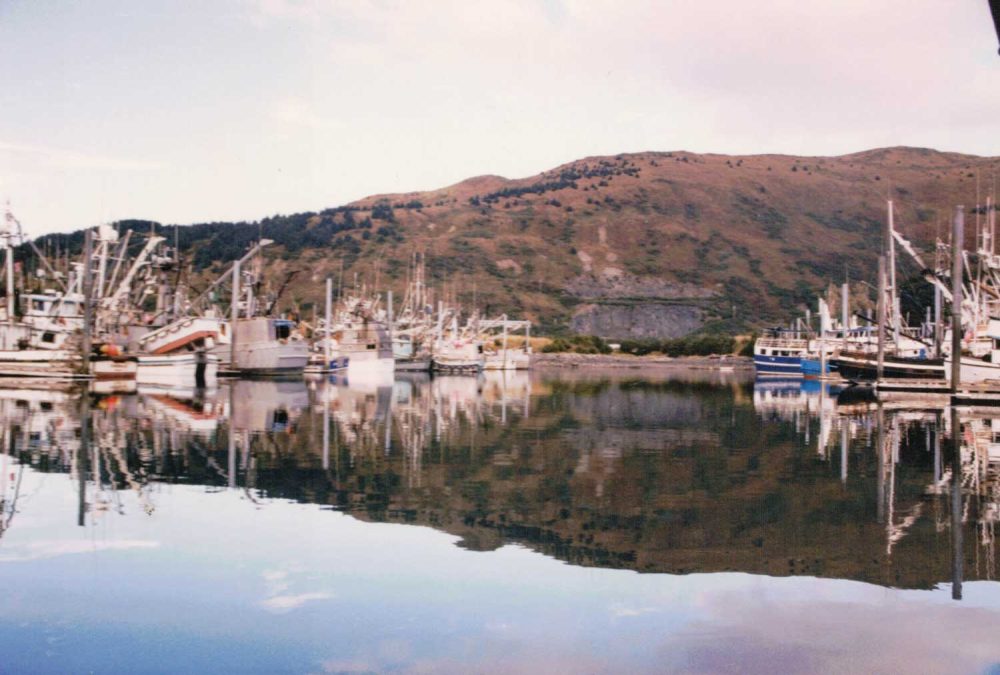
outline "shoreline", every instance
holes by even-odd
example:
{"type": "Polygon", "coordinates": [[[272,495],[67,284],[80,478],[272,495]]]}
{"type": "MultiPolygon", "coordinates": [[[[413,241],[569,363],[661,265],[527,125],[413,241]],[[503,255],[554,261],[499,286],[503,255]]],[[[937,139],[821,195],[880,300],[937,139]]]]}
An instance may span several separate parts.
{"type": "Polygon", "coordinates": [[[611,367],[636,369],[653,367],[658,368],[675,368],[713,370],[730,369],[741,372],[753,371],[753,358],[743,356],[695,356],[673,357],[659,355],[655,356],[637,356],[626,354],[583,354],[567,352],[553,353],[543,353],[537,352],[532,355],[532,368],[576,367],[611,367]]]}

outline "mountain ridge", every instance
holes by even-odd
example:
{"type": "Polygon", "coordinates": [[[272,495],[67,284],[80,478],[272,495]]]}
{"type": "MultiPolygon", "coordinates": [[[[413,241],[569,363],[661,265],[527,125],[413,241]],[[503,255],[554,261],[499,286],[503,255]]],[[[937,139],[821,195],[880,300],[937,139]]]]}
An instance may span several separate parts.
{"type": "Polygon", "coordinates": [[[899,229],[920,245],[947,228],[955,204],[975,205],[977,174],[983,202],[999,159],[896,145],[835,156],[697,154],[684,151],[643,152],[581,158],[528,177],[511,179],[493,175],[476,176],[436,190],[373,195],[322,211],[270,217],[253,223],[203,223],[177,228],[182,250],[196,274],[211,276],[242,251],[259,234],[277,241],[268,263],[269,278],[276,280],[298,268],[279,307],[308,313],[322,295],[323,279],[328,275],[353,283],[354,274],[401,294],[414,252],[426,254],[429,278],[448,296],[491,313],[505,312],[534,320],[549,332],[585,332],[611,337],[672,337],[698,330],[737,330],[788,319],[834,282],[871,278],[881,240],[887,197],[894,199],[899,229]]]}

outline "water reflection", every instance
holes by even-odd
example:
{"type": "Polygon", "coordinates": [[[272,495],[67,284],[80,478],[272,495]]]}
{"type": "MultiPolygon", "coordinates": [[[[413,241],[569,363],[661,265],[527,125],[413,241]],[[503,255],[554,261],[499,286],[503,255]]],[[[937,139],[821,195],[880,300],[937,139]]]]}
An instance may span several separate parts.
{"type": "MultiPolygon", "coordinates": [[[[278,498],[338,508],[365,520],[426,524],[459,536],[463,547],[490,551],[513,541],[575,564],[619,567],[651,572],[738,571],[783,575],[805,574],[862,580],[893,586],[928,588],[948,579],[952,565],[939,535],[950,529],[967,530],[962,549],[972,578],[995,579],[995,526],[1000,475],[1000,411],[959,409],[961,456],[953,455],[951,419],[944,411],[837,408],[834,393],[815,384],[765,382],[748,385],[621,378],[530,378],[524,373],[491,373],[484,377],[410,377],[386,386],[354,387],[331,381],[233,381],[202,397],[160,392],[98,398],[89,404],[89,449],[81,450],[80,396],[61,391],[0,390],[0,411],[6,420],[5,494],[12,493],[22,467],[74,475],[91,519],[122,512],[120,491],[133,491],[144,511],[154,512],[157,483],[183,483],[238,490],[259,503],[278,498]],[[950,516],[955,485],[963,516],[957,529],[950,516]]],[[[7,527],[15,511],[5,507],[7,527]]]]}
{"type": "MultiPolygon", "coordinates": [[[[221,570],[257,570],[266,592],[257,610],[281,614],[351,598],[351,585],[367,589],[352,607],[359,613],[395,610],[412,620],[473,609],[446,609],[449,583],[471,588],[512,626],[533,625],[530,610],[552,619],[560,602],[575,612],[610,613],[614,621],[648,621],[635,637],[666,629],[667,644],[687,654],[679,669],[726,670],[693,635],[738,630],[696,599],[737,594],[746,617],[762,610],[750,597],[761,592],[825,603],[869,595],[855,586],[818,587],[822,579],[859,581],[889,589],[939,591],[990,612],[977,625],[997,627],[1000,592],[996,579],[995,531],[1000,493],[1000,410],[836,404],[836,391],[817,383],[752,382],[730,375],[537,374],[493,372],[478,378],[413,376],[390,383],[345,383],[336,379],[228,382],[211,392],[148,391],[100,397],[69,391],[0,389],[2,433],[0,564],[56,559],[82,550],[133,557],[115,582],[149,583],[133,566],[152,551],[184,551],[154,565],[178,565],[199,582],[209,602],[235,592],[221,570]],[[578,576],[585,567],[660,573],[616,579],[578,576]],[[502,572],[508,565],[532,570],[530,590],[502,572]],[[455,552],[491,552],[472,560],[441,552],[431,531],[455,552]],[[432,577],[436,596],[414,590],[432,577]],[[82,525],[87,537],[74,540],[69,529],[82,525]],[[324,543],[315,538],[328,529],[339,537],[324,543]],[[538,558],[570,564],[539,568],[538,558]]],[[[661,669],[666,662],[637,660],[640,650],[578,665],[584,670],[661,669]]],[[[395,660],[330,661],[331,669],[416,667],[409,655],[395,660]]],[[[781,667],[752,649],[740,670],[781,667]]],[[[407,626],[400,634],[428,638],[429,627],[407,626]]],[[[457,671],[484,665],[453,654],[457,671]]],[[[981,667],[993,657],[989,650],[964,663],[981,667]]],[[[0,643],[18,632],[0,622],[0,643]]],[[[541,645],[529,669],[545,662],[541,645]]],[[[294,639],[276,651],[288,657],[294,639]]],[[[313,660],[293,670],[316,669],[313,660]]],[[[53,599],[50,611],[67,611],[53,599]]],[[[550,623],[538,632],[552,637],[550,623]]]]}

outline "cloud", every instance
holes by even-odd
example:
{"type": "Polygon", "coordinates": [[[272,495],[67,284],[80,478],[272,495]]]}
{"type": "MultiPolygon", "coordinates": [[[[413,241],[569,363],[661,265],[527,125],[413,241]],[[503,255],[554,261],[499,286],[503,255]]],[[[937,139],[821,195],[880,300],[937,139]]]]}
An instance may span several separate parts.
{"type": "Polygon", "coordinates": [[[645,614],[656,613],[663,611],[661,608],[651,607],[627,607],[623,605],[616,605],[611,608],[611,613],[614,618],[639,617],[645,614]]]}
{"type": "Polygon", "coordinates": [[[659,648],[663,669],[697,673],[927,672],[946,673],[980,672],[990,664],[1000,661],[1000,648],[995,639],[1000,619],[994,611],[951,604],[935,605],[909,602],[863,603],[831,602],[769,602],[739,593],[719,593],[707,604],[708,616],[669,636],[659,648]]]}
{"type": "Polygon", "coordinates": [[[331,599],[335,596],[331,593],[323,591],[317,591],[294,594],[285,593],[291,586],[290,575],[293,570],[266,570],[260,574],[265,583],[267,597],[259,604],[269,611],[277,613],[285,613],[299,608],[309,602],[331,599]]]}
{"type": "Polygon", "coordinates": [[[261,602],[261,605],[270,611],[278,613],[284,613],[298,608],[309,602],[332,599],[335,595],[325,592],[308,592],[294,595],[278,595],[270,597],[261,602]]]}
{"type": "Polygon", "coordinates": [[[97,154],[83,153],[70,150],[19,143],[0,141],[0,153],[26,158],[37,161],[51,168],[74,170],[87,169],[121,171],[151,171],[160,169],[164,166],[158,162],[130,159],[97,154]]]}
{"type": "MultiPolygon", "coordinates": [[[[253,5],[256,16],[305,27],[322,37],[312,43],[327,51],[324,69],[336,74],[346,66],[368,75],[352,93],[388,109],[397,105],[415,117],[429,107],[439,119],[446,111],[486,107],[488,118],[508,110],[499,132],[524,136],[519,127],[544,126],[549,115],[559,115],[565,127],[588,139],[599,129],[620,138],[624,126],[643,131],[636,149],[660,148],[660,138],[685,139],[688,149],[727,152],[851,152],[890,142],[933,145],[927,138],[980,132],[1000,103],[1000,89],[970,83],[992,81],[995,57],[987,11],[945,9],[933,0],[888,0],[879,4],[860,0],[823,4],[783,0],[764,3],[618,2],[613,1],[481,3],[447,0],[431,4],[370,1],[351,3],[335,0],[259,0],[253,5]],[[955,48],[959,36],[987,49],[988,65],[970,48],[955,48]]],[[[477,124],[476,117],[464,116],[466,123],[477,124]]]]}
{"type": "Polygon", "coordinates": [[[270,118],[280,124],[312,130],[322,130],[333,127],[330,119],[318,113],[310,103],[300,98],[286,98],[272,104],[270,111],[270,118]]]}
{"type": "Polygon", "coordinates": [[[33,542],[19,546],[9,547],[0,554],[0,562],[21,562],[45,559],[74,554],[141,549],[159,548],[160,543],[156,541],[142,540],[92,541],[84,540],[46,540],[33,542]]]}

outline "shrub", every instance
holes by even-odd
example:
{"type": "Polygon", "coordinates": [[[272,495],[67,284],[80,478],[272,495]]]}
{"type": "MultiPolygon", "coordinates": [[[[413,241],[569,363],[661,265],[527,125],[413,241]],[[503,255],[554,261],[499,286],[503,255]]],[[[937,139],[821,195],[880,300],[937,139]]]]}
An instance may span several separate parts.
{"type": "Polygon", "coordinates": [[[542,347],[541,351],[545,353],[568,352],[584,354],[609,354],[612,350],[605,340],[597,336],[585,335],[575,335],[567,338],[561,337],[556,338],[550,343],[542,347]]]}

